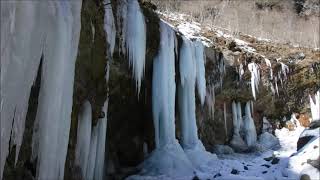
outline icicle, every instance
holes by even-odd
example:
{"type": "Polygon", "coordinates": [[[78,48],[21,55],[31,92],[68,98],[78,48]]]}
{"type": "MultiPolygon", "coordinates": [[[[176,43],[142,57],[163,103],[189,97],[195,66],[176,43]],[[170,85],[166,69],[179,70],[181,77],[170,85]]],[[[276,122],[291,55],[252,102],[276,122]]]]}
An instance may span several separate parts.
{"type": "Polygon", "coordinates": [[[43,67],[36,119],[39,119],[39,142],[37,172],[37,179],[63,179],[64,173],[65,161],[67,153],[71,118],[73,88],[74,70],[80,32],[80,19],[81,1],[50,1],[47,7],[56,9],[55,13],[50,10],[50,16],[52,19],[48,25],[48,30],[46,38],[46,46],[44,50],[44,58],[43,67]]]}
{"type": "Polygon", "coordinates": [[[245,140],[247,144],[249,147],[255,145],[257,138],[257,136],[254,121],[251,116],[250,103],[251,102],[247,102],[246,105],[246,114],[244,122],[245,140]]]}
{"type": "Polygon", "coordinates": [[[97,150],[98,132],[98,126],[95,126],[92,131],[91,134],[90,147],[90,151],[88,159],[87,167],[86,171],[86,175],[85,176],[87,180],[91,180],[94,179],[94,173],[96,158],[97,154],[97,150]]]}
{"type": "Polygon", "coordinates": [[[201,41],[198,41],[194,42],[195,51],[196,69],[197,76],[196,78],[198,94],[200,98],[201,103],[203,106],[205,98],[206,94],[206,88],[205,69],[205,60],[204,47],[201,41]]]}
{"type": "Polygon", "coordinates": [[[160,50],[158,56],[155,58],[153,66],[152,97],[153,109],[153,116],[155,127],[155,137],[156,147],[164,146],[165,144],[170,143],[175,140],[174,110],[175,104],[175,93],[176,89],[175,80],[175,59],[174,50],[175,46],[174,41],[175,35],[173,31],[165,24],[162,22],[160,23],[161,35],[160,50]]]}
{"type": "Polygon", "coordinates": [[[104,104],[103,109],[104,117],[98,120],[97,129],[98,132],[97,137],[98,135],[97,140],[96,157],[94,171],[94,179],[97,180],[101,180],[104,178],[104,174],[105,156],[105,146],[106,140],[107,122],[107,115],[108,103],[108,99],[107,99],[104,104]]]}
{"type": "Polygon", "coordinates": [[[110,55],[110,57],[111,59],[114,51],[114,50],[116,34],[116,29],[114,21],[113,11],[112,9],[112,5],[110,1],[111,0],[104,0],[105,13],[104,20],[104,29],[106,33],[106,38],[109,45],[109,47],[108,51],[110,55]]]}
{"type": "Polygon", "coordinates": [[[166,24],[162,21],[160,21],[160,43],[158,55],[153,62],[152,98],[153,119],[154,123],[156,148],[144,162],[143,165],[142,173],[154,175],[162,174],[166,174],[173,178],[177,175],[186,175],[193,176],[193,168],[191,163],[185,154],[183,150],[177,141],[175,135],[175,95],[176,91],[175,76],[175,39],[176,39],[174,31],[166,24]]]}
{"type": "Polygon", "coordinates": [[[244,73],[243,65],[244,64],[240,63],[239,70],[239,79],[241,82],[242,78],[242,77],[244,73]]]}
{"type": "Polygon", "coordinates": [[[237,118],[237,106],[235,102],[233,100],[232,105],[232,109],[233,121],[234,131],[234,135],[238,135],[239,136],[240,129],[239,125],[240,125],[237,118]]]}
{"type": "Polygon", "coordinates": [[[240,132],[243,127],[243,122],[242,115],[241,104],[239,101],[237,104],[237,120],[239,124],[238,127],[239,125],[240,132]]]}
{"type": "MultiPolygon", "coordinates": [[[[120,11],[122,12],[121,16],[123,19],[122,27],[123,39],[123,47],[125,47],[124,52],[127,56],[129,60],[129,64],[132,69],[134,78],[136,82],[137,90],[138,95],[140,91],[141,82],[143,78],[144,74],[145,61],[146,47],[146,26],[144,16],[140,8],[139,4],[137,0],[127,0],[122,2],[120,11]]],[[[117,23],[120,24],[120,22],[117,23]]]]}
{"type": "Polygon", "coordinates": [[[192,42],[183,37],[183,42],[180,51],[179,67],[180,71],[180,82],[178,88],[179,111],[180,113],[182,138],[181,139],[181,143],[184,150],[190,160],[196,168],[200,168],[201,165],[207,163],[211,160],[216,158],[216,156],[210,153],[206,152],[204,147],[202,143],[198,138],[195,111],[195,94],[196,72],[195,60],[192,52],[193,46],[192,42]]]}
{"type": "Polygon", "coordinates": [[[255,100],[256,98],[256,91],[258,91],[258,87],[260,79],[260,73],[258,67],[258,65],[252,62],[248,64],[248,68],[251,73],[251,83],[252,93],[255,100]]]}
{"type": "Polygon", "coordinates": [[[181,115],[182,135],[182,146],[185,148],[192,147],[196,145],[198,140],[198,136],[197,132],[195,112],[195,91],[196,69],[195,62],[193,58],[192,49],[192,44],[188,39],[183,39],[183,43],[180,52],[180,62],[179,66],[180,72],[180,77],[179,96],[179,107],[181,115]]]}
{"type": "Polygon", "coordinates": [[[24,131],[25,123],[25,118],[28,107],[28,101],[31,87],[36,76],[42,53],[44,56],[43,61],[42,78],[39,99],[39,104],[37,112],[36,125],[39,125],[39,131],[45,132],[44,121],[54,124],[49,131],[58,131],[51,134],[43,134],[33,136],[41,138],[40,142],[33,143],[35,147],[39,147],[39,151],[35,150],[40,156],[38,160],[39,173],[43,179],[51,178],[58,179],[62,177],[64,172],[64,163],[68,144],[73,85],[74,62],[78,45],[80,30],[80,18],[81,2],[29,2],[17,1],[13,2],[5,1],[1,1],[1,98],[1,135],[0,178],[1,180],[5,161],[8,153],[10,134],[12,145],[16,144],[16,158],[18,157],[24,131]],[[42,151],[45,143],[50,143],[46,149],[53,153],[42,151]],[[42,49],[45,43],[47,49],[42,49]],[[47,161],[42,161],[46,155],[47,161]],[[47,136],[47,141],[42,140],[47,136]],[[52,102],[50,98],[56,99],[52,102]],[[52,110],[56,112],[51,114],[52,110]],[[51,142],[51,137],[54,138],[51,142]]]}
{"type": "Polygon", "coordinates": [[[86,173],[88,158],[89,158],[90,146],[91,126],[92,118],[92,114],[91,116],[92,110],[91,105],[89,101],[85,101],[82,107],[78,117],[77,142],[75,152],[75,160],[77,165],[81,168],[83,177],[85,177],[86,173]]]}
{"type": "Polygon", "coordinates": [[[40,61],[42,48],[41,49],[44,28],[42,27],[43,19],[36,15],[41,12],[40,10],[40,4],[36,3],[1,1],[1,27],[1,76],[1,92],[0,90],[1,98],[1,120],[0,125],[1,129],[1,138],[0,145],[1,149],[0,164],[0,179],[2,179],[3,170],[9,150],[9,142],[11,137],[11,146],[16,145],[15,164],[17,160],[23,136],[25,124],[25,118],[28,107],[28,101],[31,88],[35,80],[40,61]]]}
{"type": "Polygon", "coordinates": [[[312,117],[312,119],[313,121],[320,120],[320,91],[319,89],[315,95],[315,100],[314,102],[312,98],[309,94],[310,102],[310,106],[312,117]]]}

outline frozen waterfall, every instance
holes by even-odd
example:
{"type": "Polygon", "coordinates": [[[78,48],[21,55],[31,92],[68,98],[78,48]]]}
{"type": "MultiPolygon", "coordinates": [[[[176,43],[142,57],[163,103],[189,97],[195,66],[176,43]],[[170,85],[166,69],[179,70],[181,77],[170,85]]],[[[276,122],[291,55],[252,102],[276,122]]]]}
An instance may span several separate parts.
{"type": "Polygon", "coordinates": [[[13,2],[5,1],[1,1],[1,70],[1,87],[3,87],[1,95],[1,179],[7,154],[10,137],[17,146],[16,151],[16,157],[18,156],[19,148],[21,144],[24,130],[25,118],[30,91],[38,69],[41,55],[43,55],[43,60],[41,76],[41,83],[36,121],[39,126],[39,131],[36,131],[34,137],[40,141],[34,144],[40,145],[33,151],[38,154],[37,179],[63,179],[66,154],[68,145],[73,88],[74,68],[80,32],[80,19],[81,1],[59,1],[31,2],[17,1],[13,2]]]}
{"type": "Polygon", "coordinates": [[[201,41],[197,40],[199,41],[194,42],[195,51],[196,69],[196,74],[197,72],[196,78],[198,94],[200,99],[201,104],[203,105],[204,103],[205,98],[206,94],[206,88],[205,69],[205,57],[204,46],[201,41]]]}
{"type": "Polygon", "coordinates": [[[91,124],[92,120],[91,113],[92,113],[91,104],[86,100],[79,114],[78,122],[77,139],[77,143],[75,152],[76,152],[75,156],[76,164],[80,166],[82,172],[82,176],[89,180],[90,179],[102,180],[104,176],[105,148],[106,136],[107,120],[107,116],[108,100],[106,100],[103,109],[104,117],[100,118],[97,123],[95,127],[92,128],[91,124]]]}
{"type": "Polygon", "coordinates": [[[248,68],[251,73],[251,85],[252,93],[255,100],[256,98],[256,96],[258,89],[260,78],[260,74],[259,67],[256,63],[252,62],[248,64],[248,68]]]}
{"type": "Polygon", "coordinates": [[[92,110],[91,105],[89,101],[85,101],[80,111],[78,118],[78,119],[77,142],[75,152],[75,164],[76,164],[81,168],[83,177],[86,177],[86,173],[87,165],[90,149],[90,138],[91,134],[92,110]]]}
{"type": "Polygon", "coordinates": [[[139,4],[137,0],[125,0],[121,2],[119,12],[123,22],[118,21],[118,24],[122,24],[122,32],[123,36],[122,45],[122,50],[124,54],[126,54],[129,60],[129,64],[132,69],[133,76],[136,82],[137,89],[138,95],[140,91],[141,82],[144,75],[145,62],[146,46],[146,28],[145,19],[139,4]]]}
{"type": "Polygon", "coordinates": [[[24,1],[12,3],[8,1],[1,1],[1,53],[1,112],[1,138],[0,145],[1,149],[0,164],[0,179],[2,179],[2,175],[6,159],[9,152],[9,142],[11,138],[11,147],[16,144],[16,161],[18,156],[23,136],[25,124],[25,119],[28,107],[28,100],[32,85],[35,80],[40,61],[42,48],[42,43],[46,26],[43,25],[44,19],[38,14],[44,14],[43,9],[39,3],[29,3],[24,1]]]}
{"type": "Polygon", "coordinates": [[[185,154],[175,137],[175,95],[176,91],[175,76],[175,48],[176,38],[175,33],[168,25],[161,21],[160,24],[160,47],[158,55],[154,60],[153,65],[152,97],[153,118],[154,122],[156,148],[143,163],[142,174],[148,174],[153,175],[166,174],[173,177],[180,175],[192,177],[193,173],[193,166],[185,154]]]}
{"type": "Polygon", "coordinates": [[[320,120],[320,90],[318,90],[314,97],[315,101],[313,99],[311,96],[309,96],[310,100],[310,107],[312,116],[312,120],[314,121],[316,120],[320,120]]]}
{"type": "Polygon", "coordinates": [[[246,103],[245,112],[244,125],[245,141],[249,147],[255,145],[257,138],[257,136],[254,121],[251,114],[251,107],[250,102],[248,102],[246,103]]]}
{"type": "MultiPolygon", "coordinates": [[[[195,88],[197,79],[206,79],[203,77],[206,73],[201,73],[197,74],[197,63],[204,63],[204,60],[200,61],[197,59],[198,57],[194,55],[194,46],[195,46],[193,42],[183,37],[183,42],[180,51],[179,67],[180,71],[180,80],[178,88],[178,92],[179,108],[181,123],[181,135],[182,133],[181,143],[184,150],[190,160],[196,168],[200,168],[200,166],[207,163],[211,160],[216,158],[216,156],[206,151],[202,143],[198,138],[195,110],[196,110],[195,103],[195,88]],[[202,76],[197,78],[197,75],[202,76]]],[[[204,64],[199,65],[204,67],[204,64]]]]}
{"type": "Polygon", "coordinates": [[[106,34],[106,39],[108,43],[109,46],[108,53],[110,57],[111,58],[113,54],[114,50],[116,34],[116,30],[113,13],[112,9],[111,2],[110,0],[104,0],[105,10],[104,23],[104,27],[106,34]]]}

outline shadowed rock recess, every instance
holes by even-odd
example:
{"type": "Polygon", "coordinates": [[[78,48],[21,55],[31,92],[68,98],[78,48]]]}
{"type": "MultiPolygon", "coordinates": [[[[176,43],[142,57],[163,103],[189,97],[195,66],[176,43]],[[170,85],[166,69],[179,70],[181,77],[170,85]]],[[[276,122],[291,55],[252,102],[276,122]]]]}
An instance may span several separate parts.
{"type": "MultiPolygon", "coordinates": [[[[180,23],[161,12],[156,11],[157,7],[148,0],[138,0],[139,6],[144,17],[146,32],[146,43],[144,73],[141,82],[140,92],[138,92],[135,79],[132,74],[134,70],[128,59],[130,54],[122,49],[125,33],[122,29],[124,20],[119,8],[131,0],[82,0],[81,15],[81,28],[75,63],[71,121],[63,179],[68,180],[87,179],[76,159],[77,138],[83,104],[87,101],[91,104],[91,123],[92,133],[102,119],[107,119],[104,163],[103,168],[103,179],[113,179],[118,180],[130,177],[134,179],[136,175],[140,173],[145,159],[152,156],[152,152],[156,148],[152,98],[154,60],[159,54],[161,33],[160,22],[168,23],[176,35],[175,44],[175,82],[177,86],[174,109],[176,139],[181,142],[183,135],[181,115],[178,102],[178,84],[181,80],[181,68],[180,64],[181,50],[186,36],[178,27],[180,23]],[[109,54],[108,49],[113,45],[108,43],[105,27],[105,13],[111,9],[114,17],[115,37],[114,51],[109,54]],[[103,111],[107,101],[107,112],[103,111]]],[[[278,128],[289,127],[288,120],[292,119],[292,114],[303,126],[308,127],[312,116],[310,109],[310,99],[316,102],[316,94],[320,87],[320,51],[315,49],[298,47],[284,44],[260,41],[254,37],[246,35],[239,35],[239,40],[248,42],[250,47],[255,49],[254,53],[249,51],[234,39],[216,35],[214,30],[203,31],[188,40],[196,41],[202,37],[208,38],[211,44],[204,47],[205,65],[205,100],[202,105],[199,88],[195,88],[195,111],[198,136],[207,151],[219,154],[214,150],[220,147],[219,153],[224,154],[223,148],[227,149],[229,154],[233,154],[238,151],[229,147],[234,136],[236,124],[233,118],[238,115],[233,108],[233,102],[237,103],[240,115],[246,123],[248,116],[252,116],[254,128],[257,137],[264,132],[264,117],[270,122],[271,135],[278,128]],[[255,88],[253,79],[254,74],[249,68],[251,63],[256,65],[259,70],[259,80],[255,88]],[[254,99],[253,88],[256,94],[254,99]],[[272,63],[267,63],[266,59],[272,63]]],[[[32,160],[34,129],[39,127],[35,123],[38,107],[38,99],[41,95],[42,74],[44,66],[42,57],[32,86],[28,103],[22,143],[19,155],[15,164],[16,146],[12,137],[9,142],[9,152],[6,158],[3,173],[3,179],[8,180],[21,179],[32,180],[37,178],[38,170],[36,158],[32,160]]],[[[260,152],[263,147],[246,145],[242,153],[260,152]]],[[[298,150],[318,135],[311,136],[305,135],[309,138],[298,144],[298,150]]],[[[230,169],[231,175],[237,175],[243,170],[235,169],[230,169]]],[[[274,158],[270,164],[282,163],[283,159],[274,158]]],[[[244,138],[246,132],[240,129],[239,137],[244,138]]],[[[303,11],[303,6],[296,4],[297,11],[303,11]]],[[[194,179],[198,178],[199,171],[196,167],[194,179]]],[[[207,179],[219,178],[221,174],[219,173],[207,179]]],[[[243,165],[245,170],[251,169],[250,165],[243,165]]],[[[293,122],[293,129],[300,128],[293,122]]],[[[263,165],[268,168],[272,165],[263,165]]],[[[3,63],[1,59],[1,68],[3,63]]]]}

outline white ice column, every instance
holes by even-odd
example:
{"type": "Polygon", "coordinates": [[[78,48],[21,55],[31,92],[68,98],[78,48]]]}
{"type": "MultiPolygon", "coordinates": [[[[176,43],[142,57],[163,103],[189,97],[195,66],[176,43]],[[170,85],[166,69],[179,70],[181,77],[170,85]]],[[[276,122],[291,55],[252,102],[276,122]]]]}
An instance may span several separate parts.
{"type": "Polygon", "coordinates": [[[78,117],[77,141],[75,152],[75,160],[77,165],[81,168],[83,177],[85,177],[86,173],[88,158],[89,158],[90,146],[91,127],[92,117],[92,110],[90,102],[86,100],[82,106],[78,117]]]}
{"type": "Polygon", "coordinates": [[[248,102],[246,103],[245,112],[244,126],[245,140],[246,142],[249,147],[255,145],[257,138],[256,130],[255,126],[254,121],[251,114],[250,102],[248,102]]]}
{"type": "Polygon", "coordinates": [[[139,4],[137,0],[123,0],[119,6],[119,13],[121,18],[118,18],[118,24],[122,25],[122,45],[123,49],[122,50],[124,54],[128,57],[130,67],[132,68],[133,78],[135,78],[138,95],[140,91],[141,82],[143,78],[144,74],[145,63],[146,47],[146,28],[145,19],[139,4]],[[121,22],[122,19],[122,23],[121,22]]]}
{"type": "Polygon", "coordinates": [[[320,120],[320,90],[318,91],[317,92],[314,97],[314,101],[313,98],[310,96],[309,95],[310,101],[310,107],[312,116],[312,120],[314,121],[316,120],[320,120]]]}

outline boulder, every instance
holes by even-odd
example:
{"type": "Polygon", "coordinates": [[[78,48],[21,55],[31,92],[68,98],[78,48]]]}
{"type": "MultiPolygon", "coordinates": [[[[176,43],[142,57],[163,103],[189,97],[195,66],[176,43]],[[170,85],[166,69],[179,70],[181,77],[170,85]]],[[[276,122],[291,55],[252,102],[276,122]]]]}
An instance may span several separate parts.
{"type": "Polygon", "coordinates": [[[275,136],[270,133],[266,132],[265,132],[259,136],[258,140],[259,144],[263,145],[265,148],[269,149],[275,147],[279,145],[279,141],[275,136]]]}
{"type": "Polygon", "coordinates": [[[219,155],[222,154],[233,154],[234,152],[234,151],[230,146],[226,145],[215,145],[213,151],[215,153],[219,155]]]}
{"type": "Polygon", "coordinates": [[[297,151],[298,151],[303,147],[312,139],[318,137],[320,137],[320,120],[316,120],[318,121],[312,121],[314,122],[310,123],[309,127],[304,130],[301,134],[298,140],[297,145],[297,151]]]}

